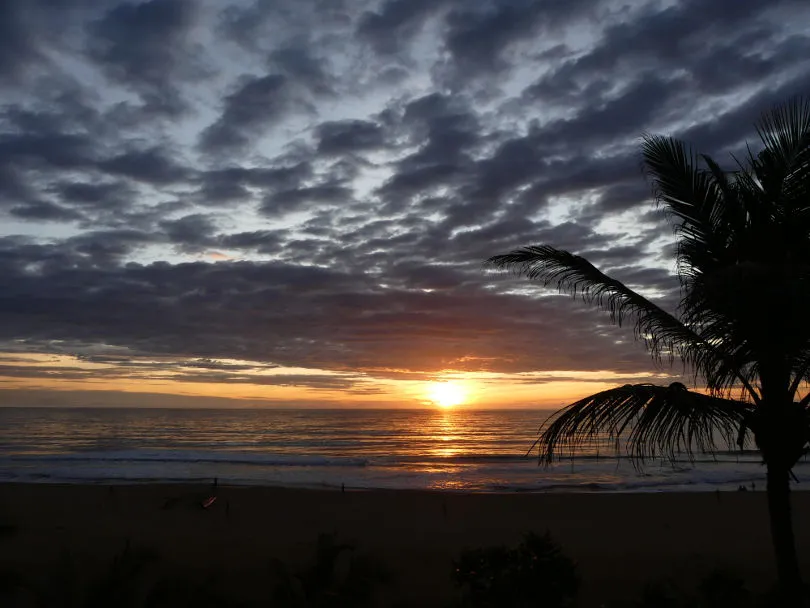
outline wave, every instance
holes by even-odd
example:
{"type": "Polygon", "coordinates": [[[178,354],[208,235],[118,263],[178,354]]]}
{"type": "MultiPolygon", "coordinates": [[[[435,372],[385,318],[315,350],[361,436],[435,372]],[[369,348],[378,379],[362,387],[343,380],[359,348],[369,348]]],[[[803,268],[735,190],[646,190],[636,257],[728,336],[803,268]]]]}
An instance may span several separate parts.
{"type": "Polygon", "coordinates": [[[547,483],[543,481],[534,484],[520,483],[503,483],[491,484],[486,489],[492,492],[543,493],[595,492],[610,493],[635,492],[692,491],[703,491],[734,488],[739,485],[749,486],[752,482],[756,483],[762,480],[762,476],[751,473],[747,474],[734,473],[709,477],[697,477],[681,479],[661,478],[646,480],[620,479],[613,482],[595,482],[586,480],[566,482],[553,482],[547,483]]]}
{"type": "Polygon", "coordinates": [[[160,451],[151,452],[147,451],[134,450],[132,451],[84,452],[65,454],[51,454],[15,455],[6,457],[1,460],[19,463],[51,463],[74,462],[123,463],[207,463],[292,467],[296,466],[341,467],[365,467],[368,463],[368,458],[295,455],[270,455],[226,452],[160,451]]]}
{"type": "MultiPolygon", "coordinates": [[[[408,467],[416,465],[428,465],[439,466],[502,465],[524,463],[536,465],[537,457],[520,454],[420,454],[345,456],[326,454],[270,454],[257,451],[151,450],[136,449],[132,450],[97,450],[63,453],[20,453],[2,456],[0,463],[19,463],[99,462],[122,463],[128,462],[167,463],[199,463],[249,465],[276,467],[408,467]]],[[[671,461],[667,459],[648,459],[647,468],[659,465],[676,469],[691,469],[697,465],[726,463],[755,464],[760,462],[759,454],[731,452],[715,457],[682,458],[671,461]]],[[[605,455],[585,454],[572,457],[564,457],[554,462],[556,466],[603,464],[629,462],[629,457],[622,455],[605,455]]],[[[807,465],[807,461],[801,461],[798,466],[807,465]]]]}

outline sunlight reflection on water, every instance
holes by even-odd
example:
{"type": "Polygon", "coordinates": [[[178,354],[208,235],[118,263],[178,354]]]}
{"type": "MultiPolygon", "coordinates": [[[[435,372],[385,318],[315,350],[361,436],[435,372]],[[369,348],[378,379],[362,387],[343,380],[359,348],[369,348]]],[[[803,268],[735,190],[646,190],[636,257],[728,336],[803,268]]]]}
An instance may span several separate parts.
{"type": "MultiPolygon", "coordinates": [[[[762,480],[763,471],[756,454],[722,453],[715,459],[701,456],[693,467],[686,459],[675,464],[650,462],[642,475],[625,460],[610,456],[614,443],[607,437],[583,447],[577,459],[560,461],[547,469],[538,467],[536,458],[523,458],[547,412],[521,411],[422,410],[373,411],[367,410],[33,410],[0,408],[0,479],[23,481],[90,481],[110,483],[132,481],[221,479],[225,483],[260,484],[317,487],[363,487],[492,491],[650,491],[666,489],[706,490],[762,480]]],[[[807,478],[805,462],[796,469],[800,479],[807,478]]]]}

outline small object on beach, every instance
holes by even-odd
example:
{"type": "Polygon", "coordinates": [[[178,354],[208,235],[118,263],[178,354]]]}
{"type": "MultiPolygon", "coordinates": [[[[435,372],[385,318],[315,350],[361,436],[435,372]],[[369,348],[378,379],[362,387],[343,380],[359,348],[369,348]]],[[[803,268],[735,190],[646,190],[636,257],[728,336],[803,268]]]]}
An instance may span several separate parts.
{"type": "Polygon", "coordinates": [[[747,490],[746,486],[741,484],[738,488],[738,491],[741,492],[746,492],[747,490]]]}
{"type": "Polygon", "coordinates": [[[210,507],[216,500],[218,498],[215,496],[210,496],[201,503],[203,508],[206,509],[210,507]]]}

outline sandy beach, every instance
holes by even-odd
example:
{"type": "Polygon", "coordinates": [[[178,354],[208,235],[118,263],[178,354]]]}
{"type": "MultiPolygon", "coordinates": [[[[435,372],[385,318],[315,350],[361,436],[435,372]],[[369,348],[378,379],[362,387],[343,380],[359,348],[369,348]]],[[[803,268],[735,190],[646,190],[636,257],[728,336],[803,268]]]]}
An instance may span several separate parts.
{"type": "MultiPolygon", "coordinates": [[[[392,575],[380,598],[385,605],[442,606],[457,596],[450,577],[453,558],[464,548],[516,543],[526,531],[549,532],[578,563],[583,581],[580,606],[597,606],[604,599],[633,595],[644,582],[663,577],[688,579],[716,566],[731,568],[745,576],[754,589],[772,582],[773,571],[764,492],[621,494],[463,494],[393,491],[346,492],[252,487],[218,487],[218,500],[207,510],[198,504],[211,492],[210,486],[178,485],[84,486],[0,484],[0,519],[10,530],[0,542],[0,568],[33,572],[46,570],[68,551],[81,571],[89,573],[105,564],[129,542],[130,546],[152,550],[160,558],[151,567],[163,572],[182,572],[201,579],[216,578],[236,598],[254,601],[267,597],[267,574],[272,557],[294,565],[312,556],[319,531],[336,534],[337,540],[353,543],[359,552],[370,555],[392,575]]],[[[802,516],[810,506],[809,493],[793,494],[799,550],[806,567],[810,562],[810,523],[802,516]]]]}

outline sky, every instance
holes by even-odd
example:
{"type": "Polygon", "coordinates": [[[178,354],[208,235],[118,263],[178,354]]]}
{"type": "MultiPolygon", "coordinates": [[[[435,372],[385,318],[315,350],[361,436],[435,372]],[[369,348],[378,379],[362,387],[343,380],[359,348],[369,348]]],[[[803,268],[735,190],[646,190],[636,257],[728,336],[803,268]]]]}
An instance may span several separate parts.
{"type": "Polygon", "coordinates": [[[810,4],[803,0],[670,1],[536,0],[3,0],[0,11],[0,405],[188,407],[420,407],[454,403],[462,407],[556,407],[615,384],[673,381],[683,368],[654,364],[628,328],[613,328],[604,314],[524,279],[485,268],[484,259],[524,245],[549,244],[581,254],[671,311],[678,303],[670,226],[655,205],[640,162],[639,142],[644,132],[678,136],[727,165],[756,138],[753,123],[770,105],[810,91],[810,4]]]}

